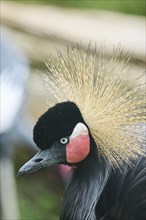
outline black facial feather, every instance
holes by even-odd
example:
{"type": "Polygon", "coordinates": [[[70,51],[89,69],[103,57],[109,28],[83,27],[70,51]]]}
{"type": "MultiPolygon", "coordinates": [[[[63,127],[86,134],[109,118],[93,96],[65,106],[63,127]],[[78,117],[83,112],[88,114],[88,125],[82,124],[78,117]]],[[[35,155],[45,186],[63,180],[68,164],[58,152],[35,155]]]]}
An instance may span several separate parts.
{"type": "Polygon", "coordinates": [[[70,136],[76,124],[80,122],[85,123],[79,109],[75,103],[71,102],[64,102],[62,103],[56,104],[55,106],[51,108],[40,117],[37,122],[34,128],[33,135],[33,137],[34,141],[39,148],[43,150],[44,149],[48,148],[57,141],[59,141],[62,137],[66,137],[70,136]]]}

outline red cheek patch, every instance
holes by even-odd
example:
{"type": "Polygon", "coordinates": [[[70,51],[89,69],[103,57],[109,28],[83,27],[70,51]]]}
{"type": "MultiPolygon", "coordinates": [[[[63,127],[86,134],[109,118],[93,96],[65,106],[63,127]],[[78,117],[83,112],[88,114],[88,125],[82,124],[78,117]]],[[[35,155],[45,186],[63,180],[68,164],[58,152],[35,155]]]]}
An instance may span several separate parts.
{"type": "Polygon", "coordinates": [[[80,135],[78,136],[70,139],[70,140],[66,147],[66,158],[67,162],[72,163],[77,163],[85,159],[89,153],[90,149],[90,142],[89,135],[80,135]]]}

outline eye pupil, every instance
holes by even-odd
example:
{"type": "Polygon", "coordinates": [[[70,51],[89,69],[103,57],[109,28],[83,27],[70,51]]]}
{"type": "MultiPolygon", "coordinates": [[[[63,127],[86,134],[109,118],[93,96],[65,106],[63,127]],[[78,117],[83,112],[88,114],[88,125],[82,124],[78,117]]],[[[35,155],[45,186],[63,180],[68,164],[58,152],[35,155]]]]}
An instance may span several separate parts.
{"type": "Polygon", "coordinates": [[[68,138],[63,138],[59,141],[63,144],[69,143],[68,142],[68,138]]]}

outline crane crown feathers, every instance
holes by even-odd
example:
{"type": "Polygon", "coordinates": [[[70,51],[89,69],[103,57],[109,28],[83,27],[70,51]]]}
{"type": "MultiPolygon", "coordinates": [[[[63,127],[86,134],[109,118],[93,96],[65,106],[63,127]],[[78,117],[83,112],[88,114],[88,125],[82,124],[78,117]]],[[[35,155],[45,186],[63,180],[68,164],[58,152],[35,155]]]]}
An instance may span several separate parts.
{"type": "Polygon", "coordinates": [[[95,48],[94,52],[89,45],[87,50],[82,49],[80,45],[73,47],[67,48],[67,54],[65,55],[58,51],[56,56],[50,56],[46,63],[48,69],[47,73],[42,74],[42,76],[45,86],[53,97],[52,101],[48,103],[50,107],[58,102],[71,101],[73,102],[78,106],[85,121],[89,127],[91,133],[97,145],[99,152],[106,160],[110,162],[113,167],[120,167],[124,162],[131,164],[132,159],[137,159],[139,156],[144,155],[144,151],[140,144],[144,141],[144,134],[139,132],[140,126],[146,122],[145,105],[145,93],[142,85],[137,83],[137,80],[127,80],[127,75],[128,77],[130,67],[129,62],[129,55],[124,60],[123,55],[123,51],[121,48],[113,49],[113,53],[112,57],[105,59],[104,53],[103,49],[98,56],[95,48]]]}

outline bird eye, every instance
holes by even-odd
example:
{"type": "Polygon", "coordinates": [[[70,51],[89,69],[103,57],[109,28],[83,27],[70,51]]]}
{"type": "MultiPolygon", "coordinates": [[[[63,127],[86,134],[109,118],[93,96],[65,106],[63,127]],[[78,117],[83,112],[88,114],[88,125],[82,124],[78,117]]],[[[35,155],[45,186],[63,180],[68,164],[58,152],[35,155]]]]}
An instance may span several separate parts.
{"type": "Polygon", "coordinates": [[[61,144],[67,144],[68,142],[68,138],[61,138],[60,141],[61,144]]]}

